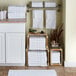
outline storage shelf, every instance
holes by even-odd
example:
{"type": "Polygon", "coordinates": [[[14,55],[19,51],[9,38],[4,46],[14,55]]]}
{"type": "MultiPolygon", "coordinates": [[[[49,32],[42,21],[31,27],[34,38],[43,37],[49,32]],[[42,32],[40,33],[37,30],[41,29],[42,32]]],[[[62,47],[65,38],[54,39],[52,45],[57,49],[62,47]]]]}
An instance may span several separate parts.
{"type": "Polygon", "coordinates": [[[28,33],[28,36],[47,36],[47,34],[43,33],[44,34],[38,33],[28,33]]]}
{"type": "Polygon", "coordinates": [[[27,9],[32,10],[41,10],[39,9],[44,10],[58,10],[58,7],[32,7],[27,9]]]}
{"type": "MultiPolygon", "coordinates": [[[[47,56],[45,57],[47,57],[47,61],[46,62],[47,66],[49,66],[49,62],[48,58],[49,60],[48,55],[49,57],[48,52],[49,49],[47,49],[48,47],[48,38],[47,34],[43,33],[45,34],[37,33],[28,33],[27,38],[27,43],[26,56],[26,66],[29,66],[28,57],[29,57],[28,52],[31,52],[28,50],[31,50],[29,49],[30,43],[30,37],[33,37],[31,36],[36,37],[34,36],[38,37],[36,36],[41,37],[45,37],[45,42],[46,40],[45,45],[45,49],[43,50],[41,49],[36,49],[36,50],[36,52],[35,50],[35,49],[33,50],[32,48],[31,51],[32,52],[35,51],[36,53],[37,51],[38,50],[38,51],[43,52],[45,51],[47,56]]],[[[39,65],[38,64],[38,66],[39,66],[39,65]]],[[[41,66],[42,66],[42,65],[41,64],[41,66]]]]}
{"type": "Polygon", "coordinates": [[[49,59],[50,63],[50,66],[53,66],[51,65],[56,66],[61,66],[63,63],[63,51],[60,47],[60,49],[50,49],[50,61],[49,59]],[[60,59],[60,63],[59,63],[55,62],[57,63],[52,63],[52,59],[51,61],[52,55],[52,51],[56,52],[60,52],[60,57],[59,55],[60,59]]]}
{"type": "Polygon", "coordinates": [[[62,49],[50,49],[53,51],[62,51],[62,49]]]}
{"type": "Polygon", "coordinates": [[[0,23],[25,23],[26,21],[26,19],[3,19],[5,20],[0,20],[0,23]]]}

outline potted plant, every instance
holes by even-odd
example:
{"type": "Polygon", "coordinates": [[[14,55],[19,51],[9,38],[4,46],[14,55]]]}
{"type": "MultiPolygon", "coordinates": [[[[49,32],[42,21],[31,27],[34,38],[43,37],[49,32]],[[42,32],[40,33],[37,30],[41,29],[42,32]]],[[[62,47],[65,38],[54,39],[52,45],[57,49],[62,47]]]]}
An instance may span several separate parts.
{"type": "Polygon", "coordinates": [[[30,27],[29,32],[32,33],[36,33],[38,31],[34,29],[32,29],[30,27]]]}
{"type": "Polygon", "coordinates": [[[63,24],[60,25],[55,29],[50,32],[50,42],[52,43],[50,43],[52,47],[62,47],[63,43],[63,24]]]}

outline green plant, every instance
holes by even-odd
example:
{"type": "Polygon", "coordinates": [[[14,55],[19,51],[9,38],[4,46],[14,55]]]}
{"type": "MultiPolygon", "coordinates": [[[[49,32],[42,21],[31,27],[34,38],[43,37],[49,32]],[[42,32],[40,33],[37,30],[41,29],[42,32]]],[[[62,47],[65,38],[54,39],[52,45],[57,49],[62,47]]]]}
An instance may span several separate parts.
{"type": "Polygon", "coordinates": [[[55,29],[50,32],[50,40],[51,42],[54,41],[59,44],[62,45],[63,43],[63,24],[60,25],[55,29]]]}
{"type": "Polygon", "coordinates": [[[30,27],[29,32],[34,33],[38,30],[32,29],[30,27]]]}

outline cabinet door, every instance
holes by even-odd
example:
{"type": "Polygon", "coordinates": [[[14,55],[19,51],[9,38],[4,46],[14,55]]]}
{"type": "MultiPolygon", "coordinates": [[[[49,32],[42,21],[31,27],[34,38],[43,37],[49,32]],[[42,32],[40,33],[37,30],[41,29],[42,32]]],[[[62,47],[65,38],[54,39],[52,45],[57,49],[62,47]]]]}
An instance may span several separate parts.
{"type": "Polygon", "coordinates": [[[0,33],[0,63],[5,63],[5,34],[4,33],[0,33]]]}
{"type": "Polygon", "coordinates": [[[25,63],[25,34],[23,33],[6,33],[6,63],[25,63]]]}

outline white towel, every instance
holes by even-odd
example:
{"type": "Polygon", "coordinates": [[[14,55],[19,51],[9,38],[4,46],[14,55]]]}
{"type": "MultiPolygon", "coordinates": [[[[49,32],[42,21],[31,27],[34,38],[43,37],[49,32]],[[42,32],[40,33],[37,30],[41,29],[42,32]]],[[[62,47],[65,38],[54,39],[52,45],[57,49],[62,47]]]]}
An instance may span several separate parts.
{"type": "Polygon", "coordinates": [[[43,10],[33,10],[32,14],[33,20],[33,28],[43,28],[43,10]]]}
{"type": "Polygon", "coordinates": [[[56,27],[56,10],[46,10],[46,28],[51,29],[55,29],[56,27]]]}
{"type": "Polygon", "coordinates": [[[25,13],[26,11],[26,6],[8,6],[8,12],[13,13],[13,12],[15,13],[19,12],[18,13],[22,12],[25,13]]]}
{"type": "Polygon", "coordinates": [[[9,76],[57,76],[57,74],[55,70],[53,69],[49,70],[9,70],[8,75],[9,76]]]}
{"type": "Polygon", "coordinates": [[[32,35],[29,39],[29,50],[46,50],[46,38],[42,36],[42,37],[37,36],[36,38],[36,36],[32,37],[32,35]]]}
{"type": "Polygon", "coordinates": [[[43,7],[43,2],[38,2],[40,1],[36,2],[38,1],[32,1],[32,7],[43,7]]]}
{"type": "Polygon", "coordinates": [[[25,18],[25,16],[26,18],[25,13],[19,13],[15,12],[17,13],[8,13],[8,19],[14,19],[25,18]]]}
{"type": "Polygon", "coordinates": [[[45,2],[45,7],[56,7],[56,3],[54,2],[45,2]]]}
{"type": "Polygon", "coordinates": [[[51,54],[52,52],[51,57],[51,63],[59,63],[60,65],[60,52],[58,51],[52,51],[51,54]]]}
{"type": "Polygon", "coordinates": [[[0,20],[6,19],[6,15],[7,11],[3,10],[5,11],[0,11],[0,20]]]}
{"type": "Polygon", "coordinates": [[[37,51],[38,50],[34,51],[28,51],[28,65],[31,66],[47,66],[47,60],[46,51],[39,51],[41,50],[37,51]]]}

